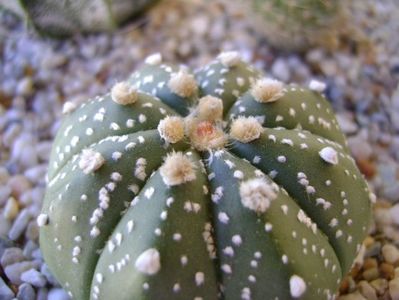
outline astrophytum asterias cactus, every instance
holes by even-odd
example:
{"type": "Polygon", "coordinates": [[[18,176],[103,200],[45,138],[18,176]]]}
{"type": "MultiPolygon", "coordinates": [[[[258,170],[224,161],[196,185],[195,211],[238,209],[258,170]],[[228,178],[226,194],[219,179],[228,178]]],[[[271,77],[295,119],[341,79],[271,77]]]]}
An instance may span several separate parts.
{"type": "Polygon", "coordinates": [[[157,0],[64,0],[60,1],[56,0],[0,0],[0,6],[10,10],[25,19],[27,23],[31,25],[40,32],[56,36],[61,36],[79,32],[90,32],[109,31],[116,28],[120,24],[124,22],[130,17],[140,12],[149,5],[157,0]]]}
{"type": "Polygon", "coordinates": [[[129,80],[116,84],[107,95],[93,99],[77,107],[68,102],[64,108],[65,117],[54,143],[48,176],[48,186],[42,211],[39,217],[41,247],[45,260],[64,288],[76,299],[332,299],[342,278],[350,268],[368,228],[370,213],[370,193],[349,152],[329,104],[321,93],[325,85],[313,80],[308,89],[286,84],[264,76],[242,61],[237,53],[227,51],[193,74],[188,68],[164,64],[159,54],[150,56],[142,68],[133,74],[129,80]]]}

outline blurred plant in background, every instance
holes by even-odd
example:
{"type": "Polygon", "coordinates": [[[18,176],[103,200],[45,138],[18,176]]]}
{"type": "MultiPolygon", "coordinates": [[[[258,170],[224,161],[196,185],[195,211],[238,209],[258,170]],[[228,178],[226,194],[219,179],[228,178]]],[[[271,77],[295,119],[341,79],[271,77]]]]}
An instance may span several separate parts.
{"type": "Polygon", "coordinates": [[[121,24],[125,22],[131,17],[141,12],[151,4],[158,0],[63,0],[59,1],[53,0],[0,0],[0,6],[11,11],[25,20],[28,25],[34,27],[38,32],[54,36],[66,36],[78,32],[91,32],[110,31],[115,29],[121,24]]]}

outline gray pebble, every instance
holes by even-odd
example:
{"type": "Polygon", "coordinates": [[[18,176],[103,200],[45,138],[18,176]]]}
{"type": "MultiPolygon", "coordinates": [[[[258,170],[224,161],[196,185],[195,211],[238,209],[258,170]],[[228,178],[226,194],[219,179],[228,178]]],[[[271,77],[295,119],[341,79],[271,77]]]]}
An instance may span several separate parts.
{"type": "Polygon", "coordinates": [[[47,300],[48,298],[48,289],[44,287],[45,288],[42,288],[38,289],[37,293],[37,297],[36,300],[47,300]]]}
{"type": "Polygon", "coordinates": [[[6,218],[3,214],[0,214],[0,235],[1,237],[5,237],[7,236],[9,231],[11,227],[11,222],[8,220],[6,218]]]}
{"type": "Polygon", "coordinates": [[[41,266],[40,271],[46,278],[49,283],[54,286],[59,287],[60,285],[57,280],[53,275],[45,262],[41,266]]]}
{"type": "Polygon", "coordinates": [[[35,269],[29,269],[21,274],[21,280],[32,285],[36,287],[44,287],[46,284],[46,279],[44,275],[39,272],[35,269]]]}
{"type": "Polygon", "coordinates": [[[26,257],[30,259],[32,258],[32,252],[39,248],[39,247],[36,243],[31,240],[29,240],[25,245],[23,249],[23,253],[25,256],[26,257]]]}
{"type": "Polygon", "coordinates": [[[11,194],[11,188],[9,186],[3,185],[5,186],[0,186],[0,206],[3,206],[10,196],[11,194]]]}
{"type": "Polygon", "coordinates": [[[22,273],[32,268],[36,268],[40,265],[38,262],[32,261],[22,261],[24,262],[20,262],[9,265],[5,268],[4,267],[4,271],[9,280],[13,283],[18,285],[22,283],[21,276],[22,273]]]}
{"type": "Polygon", "coordinates": [[[34,289],[31,285],[27,283],[24,283],[20,285],[19,288],[17,295],[17,299],[20,300],[32,300],[36,298],[36,294],[34,289]]]}
{"type": "Polygon", "coordinates": [[[9,265],[19,262],[23,261],[26,259],[21,249],[16,247],[12,247],[7,249],[6,249],[1,257],[1,258],[0,262],[2,267],[4,268],[9,265]]]}
{"type": "Polygon", "coordinates": [[[21,236],[28,224],[31,218],[32,217],[30,213],[27,209],[23,209],[19,214],[13,223],[13,224],[8,234],[8,237],[12,240],[16,240],[21,236]]]}
{"type": "Polygon", "coordinates": [[[39,228],[37,224],[36,220],[33,220],[28,224],[25,235],[28,239],[33,241],[37,241],[39,237],[39,228]]]}
{"type": "Polygon", "coordinates": [[[51,289],[48,294],[48,300],[70,300],[70,298],[66,292],[63,289],[59,288],[53,288],[55,289],[51,289]]]}
{"type": "Polygon", "coordinates": [[[1,237],[1,234],[0,236],[0,258],[2,257],[6,249],[7,249],[13,246],[13,242],[8,239],[1,237]]]}
{"type": "Polygon", "coordinates": [[[7,285],[0,276],[0,299],[3,300],[10,300],[14,298],[14,294],[13,292],[7,285]]]}
{"type": "Polygon", "coordinates": [[[287,62],[283,59],[278,58],[273,64],[271,68],[271,71],[274,76],[281,80],[285,82],[288,82],[291,76],[289,66],[288,68],[287,62]]]}

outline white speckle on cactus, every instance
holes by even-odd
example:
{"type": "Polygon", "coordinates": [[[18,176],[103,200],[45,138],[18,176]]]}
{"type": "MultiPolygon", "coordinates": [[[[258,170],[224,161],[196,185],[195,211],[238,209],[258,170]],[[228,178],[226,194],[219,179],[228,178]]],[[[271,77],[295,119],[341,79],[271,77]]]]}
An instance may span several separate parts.
{"type": "Polygon", "coordinates": [[[158,250],[154,248],[150,248],[141,253],[137,259],[136,258],[135,265],[136,269],[140,272],[149,275],[153,275],[157,273],[161,269],[160,256],[158,250]]]}
{"type": "Polygon", "coordinates": [[[223,249],[223,253],[228,256],[233,257],[234,255],[234,250],[231,246],[227,246],[227,247],[223,249]]]}
{"type": "Polygon", "coordinates": [[[136,162],[136,164],[135,173],[134,173],[137,178],[143,181],[144,181],[147,175],[145,170],[146,168],[147,162],[145,158],[139,158],[136,162]]]}
{"type": "Polygon", "coordinates": [[[228,224],[230,218],[228,216],[225,212],[219,212],[218,217],[218,218],[221,223],[228,224]]]}
{"type": "Polygon", "coordinates": [[[126,105],[135,103],[138,99],[138,95],[137,90],[136,90],[126,82],[119,82],[112,87],[111,92],[111,97],[113,101],[121,105],[126,105]]]}
{"type": "Polygon", "coordinates": [[[91,230],[90,232],[90,236],[93,237],[97,237],[100,233],[100,229],[99,231],[98,227],[94,226],[91,230]]]}
{"type": "Polygon", "coordinates": [[[37,223],[39,227],[42,227],[48,224],[49,220],[49,216],[46,214],[43,213],[41,214],[37,217],[37,223]]]}
{"type": "Polygon", "coordinates": [[[246,287],[242,289],[241,294],[241,299],[244,300],[250,300],[252,299],[251,295],[251,291],[250,288],[246,287]]]}
{"type": "Polygon", "coordinates": [[[230,130],[230,136],[235,139],[243,143],[247,143],[259,138],[261,133],[263,132],[263,128],[256,118],[252,116],[246,117],[240,116],[232,122],[230,130]]]}
{"type": "Polygon", "coordinates": [[[222,271],[227,274],[231,274],[232,272],[232,270],[231,266],[227,264],[223,264],[221,267],[222,271]]]}
{"type": "Polygon", "coordinates": [[[154,193],[155,191],[156,190],[152,187],[148,188],[147,188],[144,193],[144,196],[148,199],[150,199],[154,193]]]}
{"type": "Polygon", "coordinates": [[[189,74],[186,72],[181,70],[177,73],[172,74],[170,79],[168,83],[168,86],[172,92],[176,94],[181,97],[189,97],[193,96],[196,92],[198,87],[195,79],[193,75],[189,74]]]}
{"type": "Polygon", "coordinates": [[[83,149],[79,162],[79,168],[86,174],[92,173],[93,172],[100,168],[105,162],[105,160],[101,153],[95,151],[91,149],[83,149]]]}
{"type": "Polygon", "coordinates": [[[171,143],[175,143],[183,139],[184,135],[184,122],[182,118],[181,117],[173,116],[167,116],[167,117],[161,120],[157,128],[160,135],[166,142],[171,143]]]}
{"type": "Polygon", "coordinates": [[[199,100],[198,108],[197,106],[198,112],[198,117],[200,120],[204,120],[213,121],[221,120],[223,116],[223,103],[221,99],[210,95],[203,97],[199,100]]]}
{"type": "Polygon", "coordinates": [[[292,297],[297,298],[301,297],[305,292],[307,287],[306,288],[306,284],[302,277],[301,277],[297,275],[292,275],[290,278],[289,282],[290,288],[290,292],[292,297]]]}
{"type": "Polygon", "coordinates": [[[188,259],[186,255],[182,255],[184,256],[181,256],[180,261],[182,265],[183,266],[187,265],[188,261],[188,259]]]}
{"type": "Polygon", "coordinates": [[[237,234],[232,237],[232,241],[234,245],[239,246],[242,244],[242,239],[240,235],[237,234]]]}
{"type": "Polygon", "coordinates": [[[316,80],[311,80],[309,84],[309,89],[320,93],[324,92],[326,88],[326,84],[323,82],[316,80]]]}
{"type": "Polygon", "coordinates": [[[243,179],[244,177],[244,176],[243,172],[239,170],[235,170],[233,174],[234,177],[238,179],[243,179]]]}
{"type": "Polygon", "coordinates": [[[240,54],[238,52],[234,51],[225,51],[227,52],[223,52],[218,55],[218,58],[223,65],[228,68],[236,66],[241,60],[240,54]]]}
{"type": "Polygon", "coordinates": [[[66,102],[65,102],[62,109],[62,113],[65,114],[69,114],[76,110],[77,107],[75,103],[68,101],[66,102]]]}
{"type": "Polygon", "coordinates": [[[176,293],[178,293],[181,289],[180,284],[179,283],[175,283],[173,287],[173,291],[176,293]]]}
{"type": "Polygon", "coordinates": [[[276,191],[274,186],[266,181],[264,178],[255,178],[247,180],[241,183],[240,188],[240,192],[241,202],[243,206],[258,213],[264,213],[269,207],[272,201],[276,199],[277,197],[276,191]]]}
{"type": "Polygon", "coordinates": [[[277,80],[268,78],[257,80],[251,89],[251,93],[255,100],[262,103],[273,102],[277,100],[283,96],[284,94],[284,87],[283,83],[277,80]]]}
{"type": "Polygon", "coordinates": [[[189,159],[187,155],[185,155],[181,152],[172,152],[167,155],[163,164],[160,169],[160,173],[165,184],[169,186],[173,186],[182,184],[186,182],[192,181],[196,179],[195,171],[196,167],[194,163],[189,159]]]}
{"type": "Polygon", "coordinates": [[[158,65],[162,63],[162,55],[159,53],[155,53],[151,55],[150,55],[145,59],[145,63],[151,65],[158,65]]]}
{"type": "Polygon", "coordinates": [[[145,123],[147,119],[147,118],[144,114],[140,114],[138,118],[139,122],[141,123],[145,123]]]}
{"type": "Polygon", "coordinates": [[[195,281],[197,286],[199,286],[203,284],[205,279],[205,276],[203,272],[197,272],[195,275],[195,281]]]}
{"type": "Polygon", "coordinates": [[[265,230],[266,232],[270,232],[271,231],[273,227],[271,223],[266,223],[265,226],[265,230]]]}
{"type": "Polygon", "coordinates": [[[305,226],[311,229],[314,234],[316,234],[317,230],[317,225],[314,223],[312,221],[310,217],[309,218],[301,208],[298,212],[297,217],[297,218],[301,223],[305,224],[305,226]]]}
{"type": "Polygon", "coordinates": [[[277,157],[277,161],[281,163],[285,163],[287,160],[285,156],[282,155],[277,157]]]}
{"type": "Polygon", "coordinates": [[[338,155],[336,150],[331,147],[324,147],[319,153],[320,157],[326,162],[330,164],[334,165],[338,164],[338,155]]]}

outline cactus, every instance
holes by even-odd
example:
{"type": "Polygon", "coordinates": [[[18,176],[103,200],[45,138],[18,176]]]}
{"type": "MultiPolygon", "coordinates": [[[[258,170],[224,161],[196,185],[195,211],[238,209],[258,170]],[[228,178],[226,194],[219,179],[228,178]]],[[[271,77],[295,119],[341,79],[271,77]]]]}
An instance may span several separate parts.
{"type": "Polygon", "coordinates": [[[349,153],[346,143],[329,104],[322,94],[325,85],[313,80],[307,89],[265,77],[233,52],[226,52],[193,74],[186,68],[165,64],[158,53],[147,58],[143,67],[124,82],[117,83],[107,95],[90,100],[78,107],[68,101],[64,107],[65,118],[54,142],[48,174],[48,186],[39,220],[41,249],[46,263],[73,299],[333,299],[343,275],[349,270],[368,228],[372,195],[349,153]]]}
{"type": "Polygon", "coordinates": [[[90,32],[109,31],[115,28],[133,15],[137,14],[153,2],[155,0],[118,0],[114,1],[102,0],[64,0],[60,1],[48,0],[0,0],[0,7],[3,7],[26,19],[27,23],[32,26],[40,32],[53,36],[64,36],[79,32],[90,32]]]}
{"type": "Polygon", "coordinates": [[[303,50],[310,46],[319,45],[329,48],[336,48],[340,34],[349,29],[349,19],[347,15],[352,0],[346,1],[298,0],[252,0],[252,7],[253,12],[258,15],[258,23],[261,29],[266,35],[269,42],[274,46],[281,49],[296,50],[303,50]]]}

